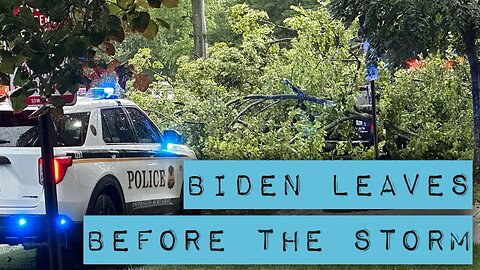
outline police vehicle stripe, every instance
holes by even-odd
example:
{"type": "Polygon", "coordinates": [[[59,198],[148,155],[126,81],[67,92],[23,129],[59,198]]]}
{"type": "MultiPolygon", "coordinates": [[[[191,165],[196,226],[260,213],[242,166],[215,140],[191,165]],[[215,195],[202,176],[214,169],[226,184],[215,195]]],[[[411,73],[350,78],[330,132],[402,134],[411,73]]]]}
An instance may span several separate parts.
{"type": "Polygon", "coordinates": [[[67,153],[67,156],[71,156],[74,160],[91,159],[107,159],[112,162],[112,157],[115,157],[115,159],[123,159],[120,161],[127,161],[128,158],[166,158],[170,157],[174,158],[183,157],[187,157],[187,155],[170,152],[164,151],[155,151],[133,150],[85,150],[81,151],[75,151],[78,153],[67,153]]]}
{"type": "Polygon", "coordinates": [[[123,162],[140,161],[144,161],[152,159],[152,157],[126,158],[115,158],[109,157],[111,158],[94,158],[74,159],[72,162],[75,164],[92,163],[111,162],[123,162]]]}

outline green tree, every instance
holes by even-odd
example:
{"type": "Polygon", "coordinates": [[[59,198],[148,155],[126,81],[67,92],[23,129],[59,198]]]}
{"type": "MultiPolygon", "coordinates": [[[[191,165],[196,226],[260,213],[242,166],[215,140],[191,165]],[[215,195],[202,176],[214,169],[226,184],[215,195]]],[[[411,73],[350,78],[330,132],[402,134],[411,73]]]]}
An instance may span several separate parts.
{"type": "Polygon", "coordinates": [[[449,41],[455,42],[460,53],[464,52],[467,56],[470,68],[471,89],[473,113],[473,127],[476,169],[479,170],[480,146],[480,97],[478,47],[477,40],[479,36],[480,14],[480,5],[478,1],[468,0],[436,1],[431,0],[395,1],[391,0],[379,1],[366,1],[332,0],[330,6],[332,13],[338,18],[342,18],[347,25],[358,22],[360,35],[369,41],[380,54],[384,54],[390,61],[398,66],[407,58],[412,56],[413,52],[426,55],[433,52],[444,51],[449,45],[449,41]]]}
{"type": "MultiPolygon", "coordinates": [[[[178,67],[177,60],[183,56],[193,56],[194,47],[193,40],[193,29],[191,5],[191,1],[181,1],[176,9],[157,9],[150,12],[153,20],[161,20],[161,24],[165,27],[160,29],[158,34],[154,40],[145,39],[142,35],[136,34],[127,36],[124,42],[117,47],[116,59],[121,63],[131,60],[139,50],[146,48],[151,50],[150,54],[153,61],[160,61],[161,67],[152,71],[169,78],[173,78],[178,67]]],[[[226,42],[232,45],[240,43],[241,40],[239,35],[233,33],[228,22],[228,13],[229,9],[232,5],[230,2],[222,0],[205,0],[205,10],[207,22],[207,42],[212,45],[218,42],[226,42]]]]}
{"type": "Polygon", "coordinates": [[[268,15],[269,21],[277,26],[277,29],[275,29],[275,34],[278,36],[287,35],[291,36],[296,34],[294,30],[284,26],[284,20],[295,15],[295,11],[290,8],[292,6],[300,6],[306,8],[311,8],[317,6],[318,4],[317,0],[252,0],[237,0],[233,3],[242,4],[247,4],[253,9],[265,11],[268,15]]]}
{"type": "MultiPolygon", "coordinates": [[[[231,8],[229,21],[234,32],[241,37],[241,43],[234,46],[219,42],[209,48],[209,58],[205,60],[182,57],[178,60],[178,69],[172,87],[159,80],[151,84],[147,95],[134,91],[129,92],[129,97],[147,110],[152,112],[152,116],[161,127],[175,127],[183,132],[201,159],[320,159],[332,157],[323,151],[327,135],[336,133],[346,143],[344,151],[350,152],[354,149],[350,141],[353,137],[352,118],[343,118],[353,109],[361,72],[356,54],[350,50],[350,41],[354,36],[353,31],[344,29],[343,25],[331,17],[323,4],[310,9],[294,7],[295,15],[285,20],[285,25],[298,32],[298,37],[290,40],[291,46],[285,47],[279,45],[279,40],[274,32],[275,26],[268,22],[267,12],[253,9],[246,5],[238,5],[231,8]],[[301,89],[295,90],[282,84],[282,78],[288,78],[301,89]],[[346,119],[333,125],[339,118],[346,119]],[[333,106],[326,100],[334,100],[333,106]]],[[[154,63],[154,57],[148,57],[148,51],[142,50],[135,59],[148,59],[146,67],[154,63]]]]}
{"type": "Polygon", "coordinates": [[[473,153],[473,135],[471,122],[472,114],[472,101],[468,81],[469,75],[468,64],[464,59],[459,57],[451,60],[455,67],[449,66],[445,60],[438,56],[434,55],[426,58],[421,67],[410,69],[401,69],[395,72],[395,82],[385,79],[381,79],[382,93],[382,101],[380,105],[380,118],[381,126],[385,127],[387,144],[393,159],[470,159],[473,153]]]}
{"type": "MultiPolygon", "coordinates": [[[[115,55],[115,43],[123,41],[127,32],[138,32],[148,39],[152,39],[156,36],[158,29],[158,20],[151,19],[149,11],[153,7],[158,8],[163,1],[157,0],[152,1],[142,0],[96,0],[92,1],[78,0],[13,0],[15,1],[0,1],[0,42],[4,45],[0,52],[0,84],[11,84],[17,87],[10,94],[14,110],[19,111],[23,110],[26,106],[25,98],[36,92],[57,108],[61,108],[64,104],[64,100],[51,96],[56,90],[62,94],[66,92],[76,93],[80,85],[89,86],[91,82],[87,73],[96,72],[98,68],[107,69],[107,63],[97,56],[97,52],[102,52],[108,55],[115,55]],[[38,16],[46,16],[43,21],[33,16],[33,11],[38,16]]],[[[120,78],[121,85],[127,71],[125,66],[118,66],[116,70],[120,78]]],[[[177,0],[165,1],[164,5],[172,7],[176,5],[177,0]]]]}
{"type": "Polygon", "coordinates": [[[159,61],[162,65],[154,71],[165,76],[173,77],[177,67],[176,62],[179,57],[186,55],[191,55],[193,51],[193,40],[192,38],[193,28],[191,20],[191,1],[181,1],[176,9],[156,9],[151,11],[151,17],[165,27],[159,29],[158,35],[154,39],[150,40],[145,38],[140,34],[136,34],[128,36],[123,43],[119,45],[118,53],[115,57],[122,63],[128,61],[133,58],[138,51],[144,48],[149,48],[154,61],[159,61]]]}

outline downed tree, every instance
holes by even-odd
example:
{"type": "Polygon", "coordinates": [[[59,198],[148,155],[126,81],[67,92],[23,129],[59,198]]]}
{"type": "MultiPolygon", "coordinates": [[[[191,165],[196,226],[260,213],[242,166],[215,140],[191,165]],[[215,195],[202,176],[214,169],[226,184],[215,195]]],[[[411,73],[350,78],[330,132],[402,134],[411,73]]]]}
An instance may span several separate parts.
{"type": "MultiPolygon", "coordinates": [[[[238,109],[243,107],[229,124],[230,127],[236,123],[241,121],[240,118],[247,113],[269,101],[274,101],[261,108],[257,113],[262,112],[284,101],[293,100],[312,103],[316,105],[325,106],[336,106],[336,104],[331,100],[315,97],[305,93],[287,79],[282,81],[293,90],[294,94],[284,94],[262,95],[257,94],[253,95],[249,95],[237,98],[227,103],[226,105],[238,109]]],[[[354,106],[353,108],[345,111],[344,116],[331,122],[325,126],[325,131],[329,132],[336,128],[339,125],[347,121],[351,121],[358,120],[367,121],[372,119],[371,112],[371,106],[360,107],[354,106]]],[[[383,126],[391,132],[404,140],[411,140],[417,133],[392,125],[390,122],[385,122],[383,126]]],[[[322,120],[321,116],[314,116],[314,119],[322,120]]]]}

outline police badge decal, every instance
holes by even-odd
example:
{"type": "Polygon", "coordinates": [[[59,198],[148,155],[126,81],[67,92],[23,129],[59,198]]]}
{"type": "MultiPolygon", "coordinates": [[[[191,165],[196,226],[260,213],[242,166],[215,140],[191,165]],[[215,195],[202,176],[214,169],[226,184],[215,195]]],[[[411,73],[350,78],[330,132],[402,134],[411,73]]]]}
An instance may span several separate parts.
{"type": "Polygon", "coordinates": [[[173,166],[169,166],[168,171],[168,188],[171,189],[174,187],[175,181],[174,172],[174,168],[173,166]]]}

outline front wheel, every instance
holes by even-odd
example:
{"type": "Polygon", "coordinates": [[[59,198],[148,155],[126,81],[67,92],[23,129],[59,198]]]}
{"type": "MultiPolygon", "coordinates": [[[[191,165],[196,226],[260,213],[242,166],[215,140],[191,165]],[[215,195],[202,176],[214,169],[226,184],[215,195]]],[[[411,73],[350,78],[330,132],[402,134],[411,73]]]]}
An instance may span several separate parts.
{"type": "Polygon", "coordinates": [[[118,213],[117,208],[114,202],[110,196],[104,193],[100,195],[99,195],[96,201],[92,210],[92,215],[117,215],[118,213]]]}

